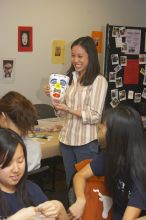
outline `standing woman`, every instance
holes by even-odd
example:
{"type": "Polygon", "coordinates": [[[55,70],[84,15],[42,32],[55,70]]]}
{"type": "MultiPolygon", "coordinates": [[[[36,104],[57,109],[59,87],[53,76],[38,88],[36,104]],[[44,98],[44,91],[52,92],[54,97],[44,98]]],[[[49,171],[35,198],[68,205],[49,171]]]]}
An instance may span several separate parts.
{"type": "MultiPolygon", "coordinates": [[[[106,94],[107,90],[107,82],[103,75],[100,73],[100,69],[97,51],[94,41],[91,37],[87,36],[75,40],[71,46],[71,66],[67,73],[70,79],[68,88],[66,92],[64,103],[56,103],[54,100],[53,103],[55,109],[65,113],[65,124],[60,133],[60,145],[63,158],[66,175],[67,188],[69,187],[72,177],[75,172],[75,168],[74,166],[76,163],[85,159],[89,159],[94,158],[97,154],[99,149],[98,145],[97,128],[97,123],[100,122],[105,101],[106,94]]],[[[46,91],[47,94],[47,88],[46,91]]]]}

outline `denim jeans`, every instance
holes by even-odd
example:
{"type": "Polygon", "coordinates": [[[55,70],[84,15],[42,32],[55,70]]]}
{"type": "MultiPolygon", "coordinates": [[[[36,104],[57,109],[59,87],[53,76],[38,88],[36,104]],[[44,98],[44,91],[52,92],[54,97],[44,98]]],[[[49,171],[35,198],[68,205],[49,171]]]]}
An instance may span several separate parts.
{"type": "Polygon", "coordinates": [[[88,159],[92,159],[96,157],[99,150],[98,143],[98,141],[96,140],[93,141],[87,144],[80,146],[72,146],[66,145],[62,143],[60,143],[60,147],[63,158],[64,166],[66,174],[66,181],[67,187],[69,190],[69,188],[72,178],[76,171],[75,168],[75,164],[83,160],[88,159]]]}

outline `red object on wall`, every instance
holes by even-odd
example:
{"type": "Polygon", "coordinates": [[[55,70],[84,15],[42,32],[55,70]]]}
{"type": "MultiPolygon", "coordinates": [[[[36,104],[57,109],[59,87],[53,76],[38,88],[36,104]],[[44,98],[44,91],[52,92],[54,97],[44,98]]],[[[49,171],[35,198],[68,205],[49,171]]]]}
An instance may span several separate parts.
{"type": "Polygon", "coordinates": [[[21,52],[31,52],[33,49],[32,37],[33,37],[32,31],[32,27],[23,26],[19,26],[18,29],[18,51],[21,52]]]}
{"type": "Polygon", "coordinates": [[[139,60],[137,59],[131,59],[127,60],[127,66],[125,66],[124,71],[124,84],[138,84],[139,82],[139,60]]]}

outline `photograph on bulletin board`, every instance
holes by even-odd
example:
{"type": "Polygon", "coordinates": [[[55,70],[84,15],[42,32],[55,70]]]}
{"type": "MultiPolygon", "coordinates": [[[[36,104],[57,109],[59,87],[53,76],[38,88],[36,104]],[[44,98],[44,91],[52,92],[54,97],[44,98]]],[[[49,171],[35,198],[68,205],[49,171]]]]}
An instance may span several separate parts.
{"type": "Polygon", "coordinates": [[[21,52],[31,52],[33,49],[32,34],[32,27],[20,26],[18,28],[18,51],[21,52]]]}
{"type": "Polygon", "coordinates": [[[101,31],[92,31],[92,37],[95,42],[97,49],[98,53],[102,53],[102,48],[103,34],[101,31]]]}

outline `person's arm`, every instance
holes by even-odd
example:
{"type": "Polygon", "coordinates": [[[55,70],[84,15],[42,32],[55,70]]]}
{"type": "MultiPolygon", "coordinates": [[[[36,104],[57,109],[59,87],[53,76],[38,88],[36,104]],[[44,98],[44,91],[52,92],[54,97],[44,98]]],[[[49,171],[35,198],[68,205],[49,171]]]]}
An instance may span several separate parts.
{"type": "Polygon", "coordinates": [[[90,164],[87,164],[86,166],[76,173],[73,179],[73,184],[76,197],[76,202],[72,205],[69,208],[69,217],[71,220],[73,216],[74,217],[77,219],[80,219],[83,213],[85,207],[86,201],[84,192],[85,188],[86,180],[90,177],[94,175],[91,169],[90,164]]]}
{"type": "Polygon", "coordinates": [[[65,104],[61,103],[57,103],[53,102],[53,106],[54,106],[56,110],[60,110],[65,112],[68,113],[69,113],[78,117],[82,117],[82,112],[79,110],[75,110],[70,108],[65,104]]]}
{"type": "Polygon", "coordinates": [[[108,86],[108,84],[105,78],[101,75],[99,75],[94,81],[92,87],[92,91],[90,97],[90,109],[88,110],[82,110],[82,115],[83,123],[86,124],[96,124],[100,122],[105,102],[106,95],[108,86]]]}
{"type": "Polygon", "coordinates": [[[145,197],[146,193],[146,189],[143,187],[142,183],[137,180],[138,179],[133,179],[132,187],[131,189],[131,193],[130,197],[128,201],[127,208],[126,208],[124,213],[123,218],[122,220],[136,220],[140,215],[142,210],[146,210],[146,201],[145,197]]]}
{"type": "Polygon", "coordinates": [[[135,220],[140,216],[141,210],[141,209],[134,207],[127,206],[127,207],[124,213],[122,220],[135,220]]]}
{"type": "Polygon", "coordinates": [[[146,220],[146,216],[142,216],[144,217],[137,218],[136,220],[146,220]]]}
{"type": "Polygon", "coordinates": [[[55,218],[57,220],[68,220],[68,216],[63,205],[60,201],[54,200],[50,200],[52,201],[48,201],[43,203],[36,207],[37,211],[41,213],[41,215],[46,217],[55,218]]]}
{"type": "Polygon", "coordinates": [[[17,212],[11,216],[6,219],[9,220],[21,220],[19,219],[24,220],[33,220],[34,219],[36,214],[35,209],[35,207],[27,207],[29,208],[24,208],[17,212]]]}

